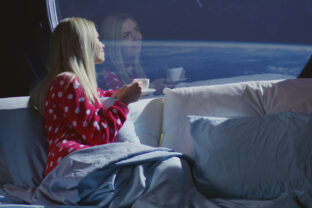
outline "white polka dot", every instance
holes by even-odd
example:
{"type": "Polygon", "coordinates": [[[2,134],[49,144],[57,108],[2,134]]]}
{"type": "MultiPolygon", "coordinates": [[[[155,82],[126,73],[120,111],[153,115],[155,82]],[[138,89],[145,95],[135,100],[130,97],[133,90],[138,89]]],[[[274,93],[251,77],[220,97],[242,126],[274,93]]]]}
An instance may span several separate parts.
{"type": "Polygon", "coordinates": [[[59,141],[59,138],[58,138],[53,142],[56,143],[59,141]]]}
{"type": "Polygon", "coordinates": [[[65,106],[64,109],[65,112],[68,112],[68,108],[69,110],[68,106],[65,106]]]}
{"type": "Polygon", "coordinates": [[[73,121],[72,124],[75,128],[77,126],[77,122],[75,121],[73,121]]]}
{"type": "Polygon", "coordinates": [[[111,110],[115,113],[119,112],[115,109],[111,110]]]}
{"type": "Polygon", "coordinates": [[[93,124],[93,126],[96,126],[94,127],[98,126],[98,122],[96,121],[94,121],[93,124]]]}
{"type": "Polygon", "coordinates": [[[45,103],[45,106],[49,106],[47,105],[49,104],[47,100],[45,103]]]}
{"type": "Polygon", "coordinates": [[[60,147],[59,150],[60,153],[63,149],[63,147],[60,147]]]}
{"type": "Polygon", "coordinates": [[[64,132],[61,136],[62,139],[65,135],[65,134],[64,132]]]}
{"type": "Polygon", "coordinates": [[[78,106],[75,110],[75,113],[78,114],[79,114],[80,110],[80,108],[78,106]]]}
{"type": "Polygon", "coordinates": [[[120,125],[121,125],[121,120],[119,119],[117,119],[117,124],[120,125]]]}
{"type": "Polygon", "coordinates": [[[62,158],[60,156],[57,160],[57,164],[58,163],[60,162],[62,158]]]}
{"type": "Polygon", "coordinates": [[[71,148],[68,149],[68,152],[71,152],[75,149],[71,147],[71,148]]]}
{"type": "Polygon", "coordinates": [[[87,127],[88,126],[88,122],[86,121],[83,122],[83,127],[87,127]]]}
{"type": "Polygon", "coordinates": [[[48,131],[51,132],[52,130],[52,126],[49,126],[49,127],[48,131]]]}
{"type": "Polygon", "coordinates": [[[90,115],[91,111],[90,109],[87,109],[86,112],[87,115],[90,115]]]}
{"type": "Polygon", "coordinates": [[[59,83],[61,86],[64,85],[64,80],[61,80],[59,83]]]}
{"type": "Polygon", "coordinates": [[[76,80],[73,85],[73,88],[76,89],[79,87],[79,84],[76,80]]]}
{"type": "Polygon", "coordinates": [[[80,102],[84,102],[84,98],[82,97],[81,97],[77,100],[80,102]]]}
{"type": "Polygon", "coordinates": [[[49,113],[52,114],[53,113],[53,109],[49,109],[49,113]]]}
{"type": "Polygon", "coordinates": [[[53,99],[55,97],[55,93],[54,92],[51,96],[53,99]]]}
{"type": "Polygon", "coordinates": [[[61,143],[62,142],[58,142],[58,144],[56,146],[58,147],[61,143]]]}
{"type": "Polygon", "coordinates": [[[57,118],[57,117],[54,113],[53,118],[55,121],[57,118]]]}
{"type": "Polygon", "coordinates": [[[49,140],[49,145],[51,145],[52,144],[52,140],[49,140]]]}
{"type": "Polygon", "coordinates": [[[59,128],[57,127],[54,132],[56,134],[58,132],[59,128]]]}
{"type": "Polygon", "coordinates": [[[72,94],[68,94],[67,98],[70,100],[74,97],[73,96],[72,94]]]}
{"type": "Polygon", "coordinates": [[[58,97],[61,98],[62,96],[62,92],[58,92],[58,97]]]}
{"type": "Polygon", "coordinates": [[[53,161],[50,162],[50,167],[54,166],[53,165],[53,161]]]}
{"type": "Polygon", "coordinates": [[[65,139],[65,140],[62,141],[62,143],[67,143],[69,141],[65,139]]]}
{"type": "Polygon", "coordinates": [[[93,124],[93,126],[97,128],[98,131],[100,129],[99,125],[97,121],[94,121],[93,124]]]}
{"type": "Polygon", "coordinates": [[[105,123],[101,122],[101,125],[105,128],[107,128],[107,125],[105,123]]]}
{"type": "Polygon", "coordinates": [[[82,135],[82,139],[85,140],[86,140],[86,136],[84,135],[82,135]]]}

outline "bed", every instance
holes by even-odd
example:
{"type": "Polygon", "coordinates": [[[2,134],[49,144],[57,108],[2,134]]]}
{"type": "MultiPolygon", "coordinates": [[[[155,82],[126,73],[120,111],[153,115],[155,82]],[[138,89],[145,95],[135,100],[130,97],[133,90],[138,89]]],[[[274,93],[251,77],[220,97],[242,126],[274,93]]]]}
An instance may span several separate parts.
{"type": "Polygon", "coordinates": [[[127,122],[119,133],[117,142],[80,150],[68,155],[47,177],[43,178],[43,174],[47,156],[47,143],[43,130],[40,116],[26,108],[28,97],[0,98],[0,185],[0,207],[196,207],[229,208],[244,207],[248,208],[299,207],[312,207],[311,183],[312,175],[311,151],[312,139],[312,79],[285,79],[287,80],[253,81],[171,89],[165,89],[163,97],[144,98],[129,106],[130,112],[127,122]]]}

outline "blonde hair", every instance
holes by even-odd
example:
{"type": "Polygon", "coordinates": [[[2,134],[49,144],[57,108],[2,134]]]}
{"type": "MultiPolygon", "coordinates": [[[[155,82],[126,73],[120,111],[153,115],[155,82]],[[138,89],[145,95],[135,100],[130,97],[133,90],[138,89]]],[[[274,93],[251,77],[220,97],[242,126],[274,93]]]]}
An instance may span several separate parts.
{"type": "MultiPolygon", "coordinates": [[[[137,24],[137,21],[132,17],[126,14],[122,13],[117,13],[111,15],[106,18],[101,25],[100,32],[101,36],[104,40],[106,48],[105,52],[109,59],[110,64],[114,67],[115,72],[123,83],[123,84],[127,84],[131,82],[131,78],[127,72],[125,65],[124,58],[122,52],[120,41],[122,37],[121,31],[122,25],[128,18],[137,24]]],[[[144,77],[146,76],[142,67],[140,63],[140,58],[137,54],[134,61],[134,71],[137,76],[144,77]]]]}
{"type": "Polygon", "coordinates": [[[48,62],[48,73],[46,76],[32,92],[29,101],[28,106],[39,110],[43,115],[44,109],[44,102],[50,86],[55,77],[65,72],[72,74],[78,77],[78,78],[86,96],[90,101],[94,102],[99,99],[97,92],[97,86],[94,60],[96,51],[95,46],[97,38],[97,32],[93,22],[83,18],[75,17],[67,18],[62,20],[55,29],[52,34],[50,42],[50,52],[48,62]]]}

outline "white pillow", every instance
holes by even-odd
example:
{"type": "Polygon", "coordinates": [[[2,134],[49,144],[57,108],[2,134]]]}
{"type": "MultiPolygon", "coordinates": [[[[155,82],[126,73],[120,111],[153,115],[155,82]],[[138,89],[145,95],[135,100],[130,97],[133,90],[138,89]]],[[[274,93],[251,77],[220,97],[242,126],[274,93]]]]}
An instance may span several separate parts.
{"type": "Polygon", "coordinates": [[[189,125],[186,118],[187,115],[196,115],[232,118],[246,116],[258,116],[266,114],[270,114],[289,111],[293,112],[312,113],[312,79],[291,79],[289,80],[259,81],[255,81],[236,83],[196,87],[173,89],[165,89],[164,105],[163,138],[161,146],[167,147],[186,154],[193,156],[193,147],[189,131],[189,125]]]}
{"type": "MultiPolygon", "coordinates": [[[[128,118],[124,125],[120,130],[116,139],[116,141],[126,141],[145,144],[146,145],[155,146],[153,147],[159,146],[159,142],[161,134],[162,125],[163,105],[163,98],[158,97],[151,98],[141,99],[136,102],[132,103],[128,106],[129,110],[128,118]]],[[[106,97],[101,100],[105,107],[107,108],[113,104],[115,100],[114,98],[106,97]]]]}
{"type": "Polygon", "coordinates": [[[185,88],[169,89],[164,90],[165,97],[164,98],[164,103],[163,140],[161,146],[171,148],[176,151],[184,153],[193,157],[193,147],[189,130],[189,125],[186,118],[187,115],[193,115],[210,116],[225,117],[229,118],[245,116],[259,116],[263,114],[263,110],[261,106],[261,99],[260,95],[261,93],[260,82],[244,82],[240,83],[237,83],[185,88]]]}
{"type": "Polygon", "coordinates": [[[29,97],[27,96],[22,96],[20,97],[15,97],[1,98],[0,101],[0,108],[1,110],[10,109],[27,108],[27,105],[29,97]]]}
{"type": "Polygon", "coordinates": [[[142,144],[148,145],[156,147],[159,146],[159,143],[162,131],[163,109],[163,97],[155,97],[151,98],[141,99],[135,103],[131,103],[129,106],[130,113],[129,114],[134,124],[135,131],[140,140],[142,144]]]}

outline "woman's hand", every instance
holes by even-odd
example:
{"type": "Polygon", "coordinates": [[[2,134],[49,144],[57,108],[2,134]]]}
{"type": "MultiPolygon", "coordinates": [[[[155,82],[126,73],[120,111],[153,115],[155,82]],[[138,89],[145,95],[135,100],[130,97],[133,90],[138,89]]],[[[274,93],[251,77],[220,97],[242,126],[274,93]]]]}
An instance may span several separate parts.
{"type": "Polygon", "coordinates": [[[116,92],[113,95],[113,97],[118,98],[116,99],[122,102],[127,105],[138,100],[141,96],[141,88],[137,82],[135,82],[121,88],[116,92]]]}

